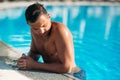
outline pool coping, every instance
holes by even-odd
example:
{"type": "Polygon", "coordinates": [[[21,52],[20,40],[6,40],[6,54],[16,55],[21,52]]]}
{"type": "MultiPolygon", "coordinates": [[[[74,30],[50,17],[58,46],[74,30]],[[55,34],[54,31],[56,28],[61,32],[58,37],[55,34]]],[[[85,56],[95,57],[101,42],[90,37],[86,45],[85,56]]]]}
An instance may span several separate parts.
{"type": "Polygon", "coordinates": [[[8,45],[4,42],[1,40],[0,41],[0,56],[7,57],[13,59],[11,58],[18,59],[21,55],[21,54],[15,50],[15,49],[8,45]]]}
{"type": "MultiPolygon", "coordinates": [[[[8,75],[15,74],[19,77],[26,80],[36,80],[37,77],[37,80],[46,80],[46,79],[49,80],[54,80],[52,79],[59,80],[64,80],[68,79],[66,80],[70,79],[70,80],[72,79],[77,80],[81,80],[77,78],[66,73],[67,74],[60,74],[48,72],[42,71],[37,71],[37,72],[33,70],[29,71],[29,70],[26,71],[22,70],[24,71],[16,70],[15,68],[15,70],[11,68],[8,64],[4,64],[7,63],[3,61],[5,60],[2,61],[1,59],[0,64],[0,79],[2,79],[2,80],[6,78],[11,78],[9,79],[15,80],[16,78],[17,77],[13,78],[12,76],[12,78],[8,75]],[[6,74],[1,74],[4,73],[6,74]],[[32,77],[31,75],[32,73],[32,77]],[[42,76],[42,79],[41,78],[42,76]]],[[[15,50],[13,50],[15,49],[11,47],[7,44],[1,40],[0,41],[0,57],[12,59],[10,60],[17,60],[21,55],[20,53],[15,50]]]]}
{"type": "MultiPolygon", "coordinates": [[[[88,1],[90,2],[86,1],[82,1],[80,2],[81,1],[77,2],[79,1],[75,2],[68,1],[62,2],[56,2],[58,1],[51,2],[39,1],[40,3],[46,5],[58,6],[62,5],[60,6],[75,6],[73,5],[77,6],[75,5],[84,6],[120,6],[120,2],[104,2],[96,1],[97,2],[90,1],[92,2],[88,1]]],[[[12,8],[21,7],[25,7],[33,3],[38,2],[36,1],[29,1],[31,2],[23,1],[13,2],[9,2],[5,1],[7,2],[1,2],[0,5],[0,10],[2,10],[12,8]]]]}
{"type": "Polygon", "coordinates": [[[17,80],[19,78],[21,80],[32,80],[32,79],[22,74],[21,74],[18,72],[14,70],[12,70],[12,68],[6,64],[4,62],[0,61],[0,80],[17,80]]]}

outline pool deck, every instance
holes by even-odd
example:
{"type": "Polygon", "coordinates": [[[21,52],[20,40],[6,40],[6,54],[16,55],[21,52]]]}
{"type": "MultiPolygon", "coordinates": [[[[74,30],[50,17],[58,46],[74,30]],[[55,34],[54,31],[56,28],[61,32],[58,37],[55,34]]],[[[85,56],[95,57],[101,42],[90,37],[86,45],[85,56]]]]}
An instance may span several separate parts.
{"type": "Polygon", "coordinates": [[[17,68],[14,67],[16,66],[17,65],[13,64],[12,60],[13,61],[17,59],[22,55],[16,51],[11,47],[4,43],[5,42],[0,41],[0,80],[19,80],[17,79],[24,80],[79,80],[76,78],[71,76],[67,76],[67,74],[60,74],[48,72],[35,70],[20,70],[17,68]],[[12,65],[16,65],[14,66],[12,65]]]}
{"type": "Polygon", "coordinates": [[[4,63],[5,62],[0,61],[0,80],[19,80],[17,79],[22,80],[33,80],[29,78],[22,74],[21,74],[14,70],[12,70],[12,68],[4,63]]]}
{"type": "Polygon", "coordinates": [[[70,79],[69,79],[66,77],[60,74],[51,73],[39,71],[40,72],[36,71],[26,71],[18,70],[14,70],[9,66],[3,62],[1,60],[0,62],[0,80],[19,80],[17,79],[22,80],[72,80],[70,79]]]}
{"type": "Polygon", "coordinates": [[[93,1],[88,1],[90,2],[86,1],[83,1],[79,2],[81,1],[77,2],[79,1],[73,2],[69,1],[61,2],[56,1],[52,2],[52,1],[47,2],[43,1],[21,1],[13,2],[9,2],[5,1],[7,2],[1,2],[0,5],[0,10],[2,10],[12,8],[21,7],[25,7],[36,2],[41,2],[39,3],[46,5],[44,6],[48,5],[57,6],[61,5],[66,6],[72,6],[76,5],[85,6],[120,6],[120,2],[113,2],[115,1],[111,2],[107,2],[95,1],[97,2],[93,1]]]}

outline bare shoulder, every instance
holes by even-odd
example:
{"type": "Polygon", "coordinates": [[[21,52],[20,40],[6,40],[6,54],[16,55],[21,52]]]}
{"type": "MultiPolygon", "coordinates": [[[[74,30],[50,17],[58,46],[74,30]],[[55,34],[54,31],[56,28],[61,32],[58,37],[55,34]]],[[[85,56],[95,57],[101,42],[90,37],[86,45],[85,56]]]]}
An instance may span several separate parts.
{"type": "Polygon", "coordinates": [[[69,36],[67,37],[72,37],[72,35],[70,31],[67,26],[59,22],[53,22],[53,24],[55,27],[55,31],[56,35],[67,36],[65,37],[69,36]]]}
{"type": "Polygon", "coordinates": [[[67,26],[66,27],[63,23],[57,22],[53,22],[53,23],[56,27],[57,30],[63,30],[63,29],[67,30],[68,29],[67,26]]]}

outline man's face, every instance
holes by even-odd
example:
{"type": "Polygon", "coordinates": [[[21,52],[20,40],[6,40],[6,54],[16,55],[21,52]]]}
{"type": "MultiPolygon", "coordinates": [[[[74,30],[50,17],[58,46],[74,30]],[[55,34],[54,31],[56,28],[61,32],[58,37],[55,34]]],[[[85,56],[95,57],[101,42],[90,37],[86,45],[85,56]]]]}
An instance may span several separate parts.
{"type": "Polygon", "coordinates": [[[31,29],[34,33],[38,35],[43,36],[47,33],[47,30],[48,32],[51,27],[50,15],[49,14],[47,15],[41,15],[36,22],[32,23],[28,22],[29,26],[30,24],[31,29]]]}

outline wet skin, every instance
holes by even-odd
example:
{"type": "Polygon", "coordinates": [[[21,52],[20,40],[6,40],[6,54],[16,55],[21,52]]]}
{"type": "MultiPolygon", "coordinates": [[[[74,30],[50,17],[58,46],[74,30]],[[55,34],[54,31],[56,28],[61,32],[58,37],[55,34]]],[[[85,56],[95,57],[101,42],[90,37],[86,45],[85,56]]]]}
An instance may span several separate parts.
{"type": "Polygon", "coordinates": [[[20,69],[36,69],[49,71],[53,72],[62,73],[71,73],[76,71],[76,65],[74,59],[74,48],[73,43],[72,36],[70,32],[66,26],[61,23],[57,22],[54,22],[50,20],[50,15],[48,14],[46,15],[41,15],[36,22],[32,23],[28,22],[29,26],[30,24],[32,38],[31,47],[30,51],[29,52],[28,56],[22,55],[20,59],[19,59],[17,63],[20,69]],[[44,57],[43,58],[44,63],[37,62],[37,61],[40,56],[44,57]]]}

